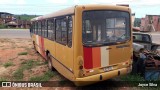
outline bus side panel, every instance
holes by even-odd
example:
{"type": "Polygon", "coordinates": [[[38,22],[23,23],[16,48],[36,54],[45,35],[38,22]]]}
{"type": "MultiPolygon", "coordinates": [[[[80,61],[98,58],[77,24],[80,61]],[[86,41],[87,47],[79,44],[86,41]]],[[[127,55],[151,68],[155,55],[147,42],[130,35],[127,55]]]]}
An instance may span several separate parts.
{"type": "Polygon", "coordinates": [[[39,42],[39,38],[40,36],[39,35],[35,35],[35,41],[36,49],[40,54],[40,49],[39,42]]]}
{"type": "Polygon", "coordinates": [[[36,34],[32,34],[31,38],[32,40],[32,42],[36,43],[36,34]]]}
{"type": "Polygon", "coordinates": [[[35,41],[36,49],[45,59],[45,55],[44,44],[44,38],[38,35],[35,35],[35,41]]]}
{"type": "Polygon", "coordinates": [[[55,63],[53,62],[54,63],[52,64],[58,63],[54,66],[58,68],[56,69],[64,76],[70,80],[74,81],[73,80],[75,79],[74,74],[74,64],[73,60],[74,52],[73,54],[74,50],[74,29],[75,31],[74,26],[74,16],[72,16],[73,25],[71,26],[73,26],[72,33],[72,47],[68,47],[67,45],[63,45],[57,42],[55,44],[55,50],[56,48],[55,55],[56,55],[55,58],[56,59],[55,63]]]}
{"type": "Polygon", "coordinates": [[[55,42],[55,41],[50,40],[46,38],[44,38],[44,48],[45,52],[48,51],[49,51],[49,52],[54,58],[56,56],[55,51],[56,53],[55,42]]]}

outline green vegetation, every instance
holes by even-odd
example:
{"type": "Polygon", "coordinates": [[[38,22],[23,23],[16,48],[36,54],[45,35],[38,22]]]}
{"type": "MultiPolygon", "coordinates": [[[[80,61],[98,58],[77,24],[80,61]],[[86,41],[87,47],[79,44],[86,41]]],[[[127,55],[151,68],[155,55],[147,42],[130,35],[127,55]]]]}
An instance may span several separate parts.
{"type": "Polygon", "coordinates": [[[7,81],[7,79],[5,78],[0,77],[0,81],[7,81]]]}
{"type": "Polygon", "coordinates": [[[13,75],[14,79],[19,80],[23,79],[23,75],[24,76],[23,72],[25,69],[26,68],[22,67],[20,68],[16,71],[15,71],[13,75]]]}
{"type": "Polygon", "coordinates": [[[20,15],[15,15],[13,16],[19,20],[31,20],[33,18],[38,17],[38,15],[31,15],[24,14],[20,15]]]}
{"type": "Polygon", "coordinates": [[[142,77],[138,74],[134,75],[128,74],[130,75],[122,76],[121,79],[123,81],[145,81],[143,77],[142,77]]]}
{"type": "Polygon", "coordinates": [[[6,25],[4,25],[0,24],[0,29],[2,29],[6,28],[6,25]]]}
{"type": "Polygon", "coordinates": [[[46,72],[42,75],[40,76],[31,77],[30,80],[31,81],[47,81],[51,79],[55,74],[51,71],[50,70],[46,72]]]}
{"type": "Polygon", "coordinates": [[[23,65],[16,71],[15,71],[13,75],[14,79],[19,80],[23,79],[24,74],[22,73],[26,70],[30,70],[30,69],[35,67],[36,66],[42,65],[45,63],[40,63],[40,61],[28,60],[26,61],[25,61],[21,63],[23,65]]]}
{"type": "Polygon", "coordinates": [[[29,53],[27,52],[20,52],[22,53],[18,53],[18,55],[27,55],[29,53]]]}
{"type": "Polygon", "coordinates": [[[14,65],[13,62],[6,62],[6,63],[2,65],[6,68],[10,66],[13,66],[14,65]]]}
{"type": "Polygon", "coordinates": [[[45,62],[41,62],[38,60],[36,61],[32,60],[28,60],[23,62],[20,64],[32,67],[34,66],[38,66],[46,64],[45,62]]]}
{"type": "Polygon", "coordinates": [[[141,18],[135,18],[134,25],[134,27],[140,27],[141,23],[141,18]]]}

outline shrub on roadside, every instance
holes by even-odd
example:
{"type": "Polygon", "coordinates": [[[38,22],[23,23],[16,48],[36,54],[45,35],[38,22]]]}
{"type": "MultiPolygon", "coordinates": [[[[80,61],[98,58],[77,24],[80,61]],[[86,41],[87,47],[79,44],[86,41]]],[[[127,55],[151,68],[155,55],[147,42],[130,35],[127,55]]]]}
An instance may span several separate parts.
{"type": "Polygon", "coordinates": [[[0,29],[2,29],[6,28],[6,25],[4,25],[0,24],[0,29]]]}

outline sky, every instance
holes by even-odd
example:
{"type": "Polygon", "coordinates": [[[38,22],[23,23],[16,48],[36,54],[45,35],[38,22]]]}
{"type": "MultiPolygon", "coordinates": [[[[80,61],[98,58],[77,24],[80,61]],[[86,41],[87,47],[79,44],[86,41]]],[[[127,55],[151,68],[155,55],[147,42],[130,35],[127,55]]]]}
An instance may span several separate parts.
{"type": "Polygon", "coordinates": [[[110,5],[123,4],[129,4],[131,9],[132,9],[132,13],[136,13],[135,14],[137,18],[145,17],[146,13],[148,15],[160,15],[160,0],[0,0],[0,12],[8,12],[14,14],[21,14],[38,15],[43,15],[57,11],[62,9],[76,5],[91,4],[106,4],[110,5]]]}

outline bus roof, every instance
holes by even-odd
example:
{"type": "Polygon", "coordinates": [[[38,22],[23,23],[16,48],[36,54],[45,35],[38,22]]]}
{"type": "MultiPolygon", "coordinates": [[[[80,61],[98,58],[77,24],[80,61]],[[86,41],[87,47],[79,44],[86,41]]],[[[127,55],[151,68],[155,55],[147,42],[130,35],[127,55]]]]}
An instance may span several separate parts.
{"type": "Polygon", "coordinates": [[[42,16],[37,17],[30,20],[33,21],[40,20],[45,18],[45,19],[58,16],[64,15],[73,14],[74,12],[74,8],[76,7],[70,7],[62,10],[56,11],[58,12],[53,12],[53,13],[42,16]]]}
{"type": "MultiPolygon", "coordinates": [[[[127,9],[128,11],[128,7],[123,6],[109,5],[100,5],[97,4],[93,5],[78,5],[71,7],[61,10],[57,11],[58,12],[53,12],[53,13],[42,16],[41,16],[31,19],[31,21],[42,20],[42,19],[46,19],[54,17],[61,16],[65,15],[74,14],[75,8],[78,7],[98,7],[105,6],[110,7],[115,7],[116,6],[118,10],[122,10],[120,9],[126,10],[127,9]]],[[[116,8],[114,8],[114,9],[115,9],[116,8]]]]}

